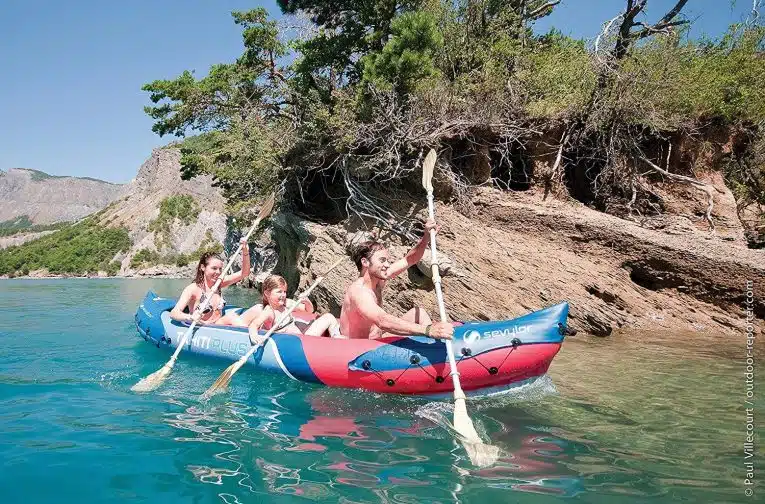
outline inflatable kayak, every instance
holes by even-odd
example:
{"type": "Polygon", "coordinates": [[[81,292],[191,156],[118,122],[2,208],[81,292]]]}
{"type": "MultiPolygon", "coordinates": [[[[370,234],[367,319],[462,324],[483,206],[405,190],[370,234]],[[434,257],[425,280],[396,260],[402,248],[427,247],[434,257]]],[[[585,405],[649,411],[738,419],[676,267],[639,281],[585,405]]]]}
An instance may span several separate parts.
{"type": "MultiPolygon", "coordinates": [[[[445,344],[452,344],[463,389],[474,396],[498,392],[522,381],[543,375],[559,350],[565,336],[568,304],[564,302],[511,320],[479,322],[455,322],[454,340],[447,343],[422,336],[392,337],[370,340],[349,340],[276,333],[247,362],[258,369],[284,374],[291,379],[337,387],[358,388],[383,393],[430,395],[449,395],[453,390],[445,344]]],[[[174,351],[188,328],[188,324],[171,319],[169,313],[176,303],[175,299],[159,297],[149,290],[136,312],[135,319],[138,332],[144,339],[165,350],[174,351]]],[[[206,325],[195,329],[182,352],[186,352],[231,361],[239,359],[251,347],[247,328],[206,325]]],[[[312,315],[296,311],[292,314],[298,319],[310,320],[312,315]]],[[[244,308],[230,307],[225,310],[237,310],[241,312],[244,308]]]]}

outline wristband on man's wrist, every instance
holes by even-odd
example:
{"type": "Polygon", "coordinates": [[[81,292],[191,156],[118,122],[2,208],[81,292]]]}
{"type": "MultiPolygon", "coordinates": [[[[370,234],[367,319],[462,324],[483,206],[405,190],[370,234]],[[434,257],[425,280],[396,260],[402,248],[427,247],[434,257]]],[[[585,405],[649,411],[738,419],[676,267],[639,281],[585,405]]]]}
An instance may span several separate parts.
{"type": "Polygon", "coordinates": [[[426,327],[425,331],[425,335],[428,336],[430,336],[431,326],[431,324],[428,324],[426,327]]]}

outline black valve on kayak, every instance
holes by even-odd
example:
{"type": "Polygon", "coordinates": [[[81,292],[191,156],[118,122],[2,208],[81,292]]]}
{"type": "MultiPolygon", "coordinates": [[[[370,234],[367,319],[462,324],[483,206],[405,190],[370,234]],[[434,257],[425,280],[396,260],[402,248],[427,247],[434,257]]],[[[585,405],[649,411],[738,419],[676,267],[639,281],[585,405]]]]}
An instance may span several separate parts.
{"type": "Polygon", "coordinates": [[[489,371],[490,374],[494,375],[498,373],[498,369],[499,368],[491,366],[493,367],[490,367],[488,371],[489,371]]]}
{"type": "Polygon", "coordinates": [[[470,356],[472,355],[472,351],[470,348],[464,347],[461,350],[461,354],[464,356],[470,356]]]}
{"type": "Polygon", "coordinates": [[[420,356],[416,354],[414,354],[410,356],[410,362],[412,365],[416,365],[419,364],[420,360],[420,356]]]}
{"type": "Polygon", "coordinates": [[[514,338],[511,340],[511,344],[513,348],[516,348],[522,344],[521,340],[518,338],[514,338]]]}
{"type": "Polygon", "coordinates": [[[442,376],[436,376],[435,381],[440,384],[441,383],[444,381],[444,377],[442,376]]]}
{"type": "Polygon", "coordinates": [[[387,385],[391,387],[395,385],[395,381],[392,379],[387,379],[386,382],[387,385]]]}
{"type": "Polygon", "coordinates": [[[371,362],[368,360],[364,360],[362,363],[362,368],[365,370],[369,370],[371,367],[371,362]]]}

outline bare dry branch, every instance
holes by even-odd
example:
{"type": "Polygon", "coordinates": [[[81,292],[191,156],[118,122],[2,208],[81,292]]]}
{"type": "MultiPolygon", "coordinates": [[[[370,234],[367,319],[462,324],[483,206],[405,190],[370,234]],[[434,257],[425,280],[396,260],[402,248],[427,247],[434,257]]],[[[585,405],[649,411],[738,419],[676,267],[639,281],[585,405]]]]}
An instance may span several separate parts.
{"type": "Polygon", "coordinates": [[[715,231],[715,226],[711,214],[714,207],[714,188],[710,185],[700,181],[694,178],[672,173],[660,167],[642,155],[640,159],[650,166],[655,171],[670,179],[690,185],[706,194],[708,198],[707,207],[705,214],[705,218],[708,222],[710,231],[715,231]]]}
{"type": "Polygon", "coordinates": [[[533,11],[529,13],[524,16],[525,19],[535,19],[539,15],[549,9],[553,8],[554,6],[559,4],[561,0],[553,0],[541,6],[533,11]]]}

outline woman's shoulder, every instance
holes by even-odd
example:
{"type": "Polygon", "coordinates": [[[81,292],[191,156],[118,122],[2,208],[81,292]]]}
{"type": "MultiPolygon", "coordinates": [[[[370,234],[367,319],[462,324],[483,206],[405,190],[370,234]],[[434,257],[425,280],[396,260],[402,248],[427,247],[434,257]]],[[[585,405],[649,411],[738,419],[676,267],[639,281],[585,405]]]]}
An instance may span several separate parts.
{"type": "Polygon", "coordinates": [[[199,285],[198,285],[194,282],[192,282],[185,287],[184,290],[185,293],[194,294],[201,292],[201,289],[199,285]]]}

